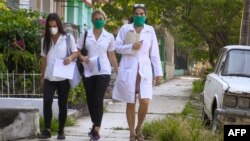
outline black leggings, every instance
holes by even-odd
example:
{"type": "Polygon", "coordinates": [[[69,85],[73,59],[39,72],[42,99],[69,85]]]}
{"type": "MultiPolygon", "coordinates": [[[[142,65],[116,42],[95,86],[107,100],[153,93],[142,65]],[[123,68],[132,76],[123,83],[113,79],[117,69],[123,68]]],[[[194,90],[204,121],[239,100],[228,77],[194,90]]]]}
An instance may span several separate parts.
{"type": "Polygon", "coordinates": [[[50,81],[46,79],[45,79],[44,83],[43,96],[43,110],[45,126],[45,129],[51,129],[52,111],[52,105],[55,92],[57,90],[58,97],[59,115],[58,120],[59,118],[59,131],[63,131],[63,129],[64,129],[67,116],[67,106],[68,98],[70,87],[69,82],[68,80],[60,81],[50,81]]]}
{"type": "Polygon", "coordinates": [[[94,126],[99,127],[101,126],[101,123],[103,115],[103,101],[106,90],[109,84],[110,79],[110,75],[94,75],[96,76],[87,77],[83,79],[87,100],[88,108],[91,118],[91,120],[94,125],[94,126]]]}

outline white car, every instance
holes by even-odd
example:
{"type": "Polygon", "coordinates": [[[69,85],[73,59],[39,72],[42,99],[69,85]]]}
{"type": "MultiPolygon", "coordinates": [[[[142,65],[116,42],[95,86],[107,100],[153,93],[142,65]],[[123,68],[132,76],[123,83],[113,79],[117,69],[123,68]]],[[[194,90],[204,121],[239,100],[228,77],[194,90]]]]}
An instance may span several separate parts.
{"type": "Polygon", "coordinates": [[[214,69],[212,73],[208,74],[206,80],[204,88],[202,95],[204,105],[202,115],[202,120],[206,123],[211,122],[212,126],[213,133],[218,125],[233,124],[250,124],[250,46],[234,45],[229,46],[223,47],[220,51],[217,62],[214,69]]]}

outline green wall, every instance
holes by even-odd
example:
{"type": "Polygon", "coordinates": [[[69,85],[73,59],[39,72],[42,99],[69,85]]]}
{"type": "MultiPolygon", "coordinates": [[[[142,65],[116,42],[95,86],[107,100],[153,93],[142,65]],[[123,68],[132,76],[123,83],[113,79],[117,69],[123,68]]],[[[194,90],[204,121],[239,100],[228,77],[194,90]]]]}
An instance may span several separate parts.
{"type": "Polygon", "coordinates": [[[91,26],[91,18],[92,8],[87,5],[81,1],[68,1],[67,4],[65,11],[65,13],[66,17],[65,22],[70,23],[72,23],[78,26],[79,28],[79,32],[82,32],[83,30],[83,25],[86,24],[89,29],[91,26]]]}

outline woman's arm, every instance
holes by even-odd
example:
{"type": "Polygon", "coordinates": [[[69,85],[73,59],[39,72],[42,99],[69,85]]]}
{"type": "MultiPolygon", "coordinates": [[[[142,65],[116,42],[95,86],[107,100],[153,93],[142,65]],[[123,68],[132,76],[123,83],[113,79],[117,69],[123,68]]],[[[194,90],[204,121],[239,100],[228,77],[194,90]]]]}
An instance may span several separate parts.
{"type": "Polygon", "coordinates": [[[156,86],[160,85],[162,78],[163,75],[161,63],[159,50],[157,38],[155,32],[153,28],[152,29],[152,42],[150,52],[150,58],[153,66],[154,76],[155,84],[156,86]]]}
{"type": "Polygon", "coordinates": [[[71,54],[64,60],[64,64],[66,65],[70,63],[71,61],[76,59],[79,55],[80,54],[77,48],[77,46],[75,42],[75,40],[73,36],[73,35],[70,34],[70,44],[71,54]]]}
{"type": "Polygon", "coordinates": [[[109,59],[113,68],[114,68],[115,73],[118,74],[118,65],[115,53],[115,51],[112,51],[108,52],[109,59]]]}
{"type": "Polygon", "coordinates": [[[42,55],[41,62],[41,86],[43,87],[44,82],[44,78],[46,66],[46,57],[43,57],[42,55]]]}
{"type": "Polygon", "coordinates": [[[133,53],[132,49],[133,51],[133,44],[125,44],[125,40],[126,32],[127,32],[125,28],[125,26],[122,26],[117,35],[116,38],[115,44],[116,48],[116,52],[122,54],[131,54],[133,53]]]}
{"type": "Polygon", "coordinates": [[[64,60],[64,64],[66,65],[70,63],[70,62],[78,57],[80,53],[77,51],[78,52],[74,52],[64,60]]]}

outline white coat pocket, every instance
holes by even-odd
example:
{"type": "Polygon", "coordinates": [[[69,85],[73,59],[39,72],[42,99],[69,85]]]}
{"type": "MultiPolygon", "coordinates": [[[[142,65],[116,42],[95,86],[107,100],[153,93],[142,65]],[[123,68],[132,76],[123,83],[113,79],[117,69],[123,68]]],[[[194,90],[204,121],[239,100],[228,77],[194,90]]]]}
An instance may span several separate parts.
{"type": "Polygon", "coordinates": [[[133,69],[128,68],[130,69],[124,68],[126,69],[120,69],[118,75],[118,79],[119,79],[126,82],[131,82],[132,70],[133,69]]]}

